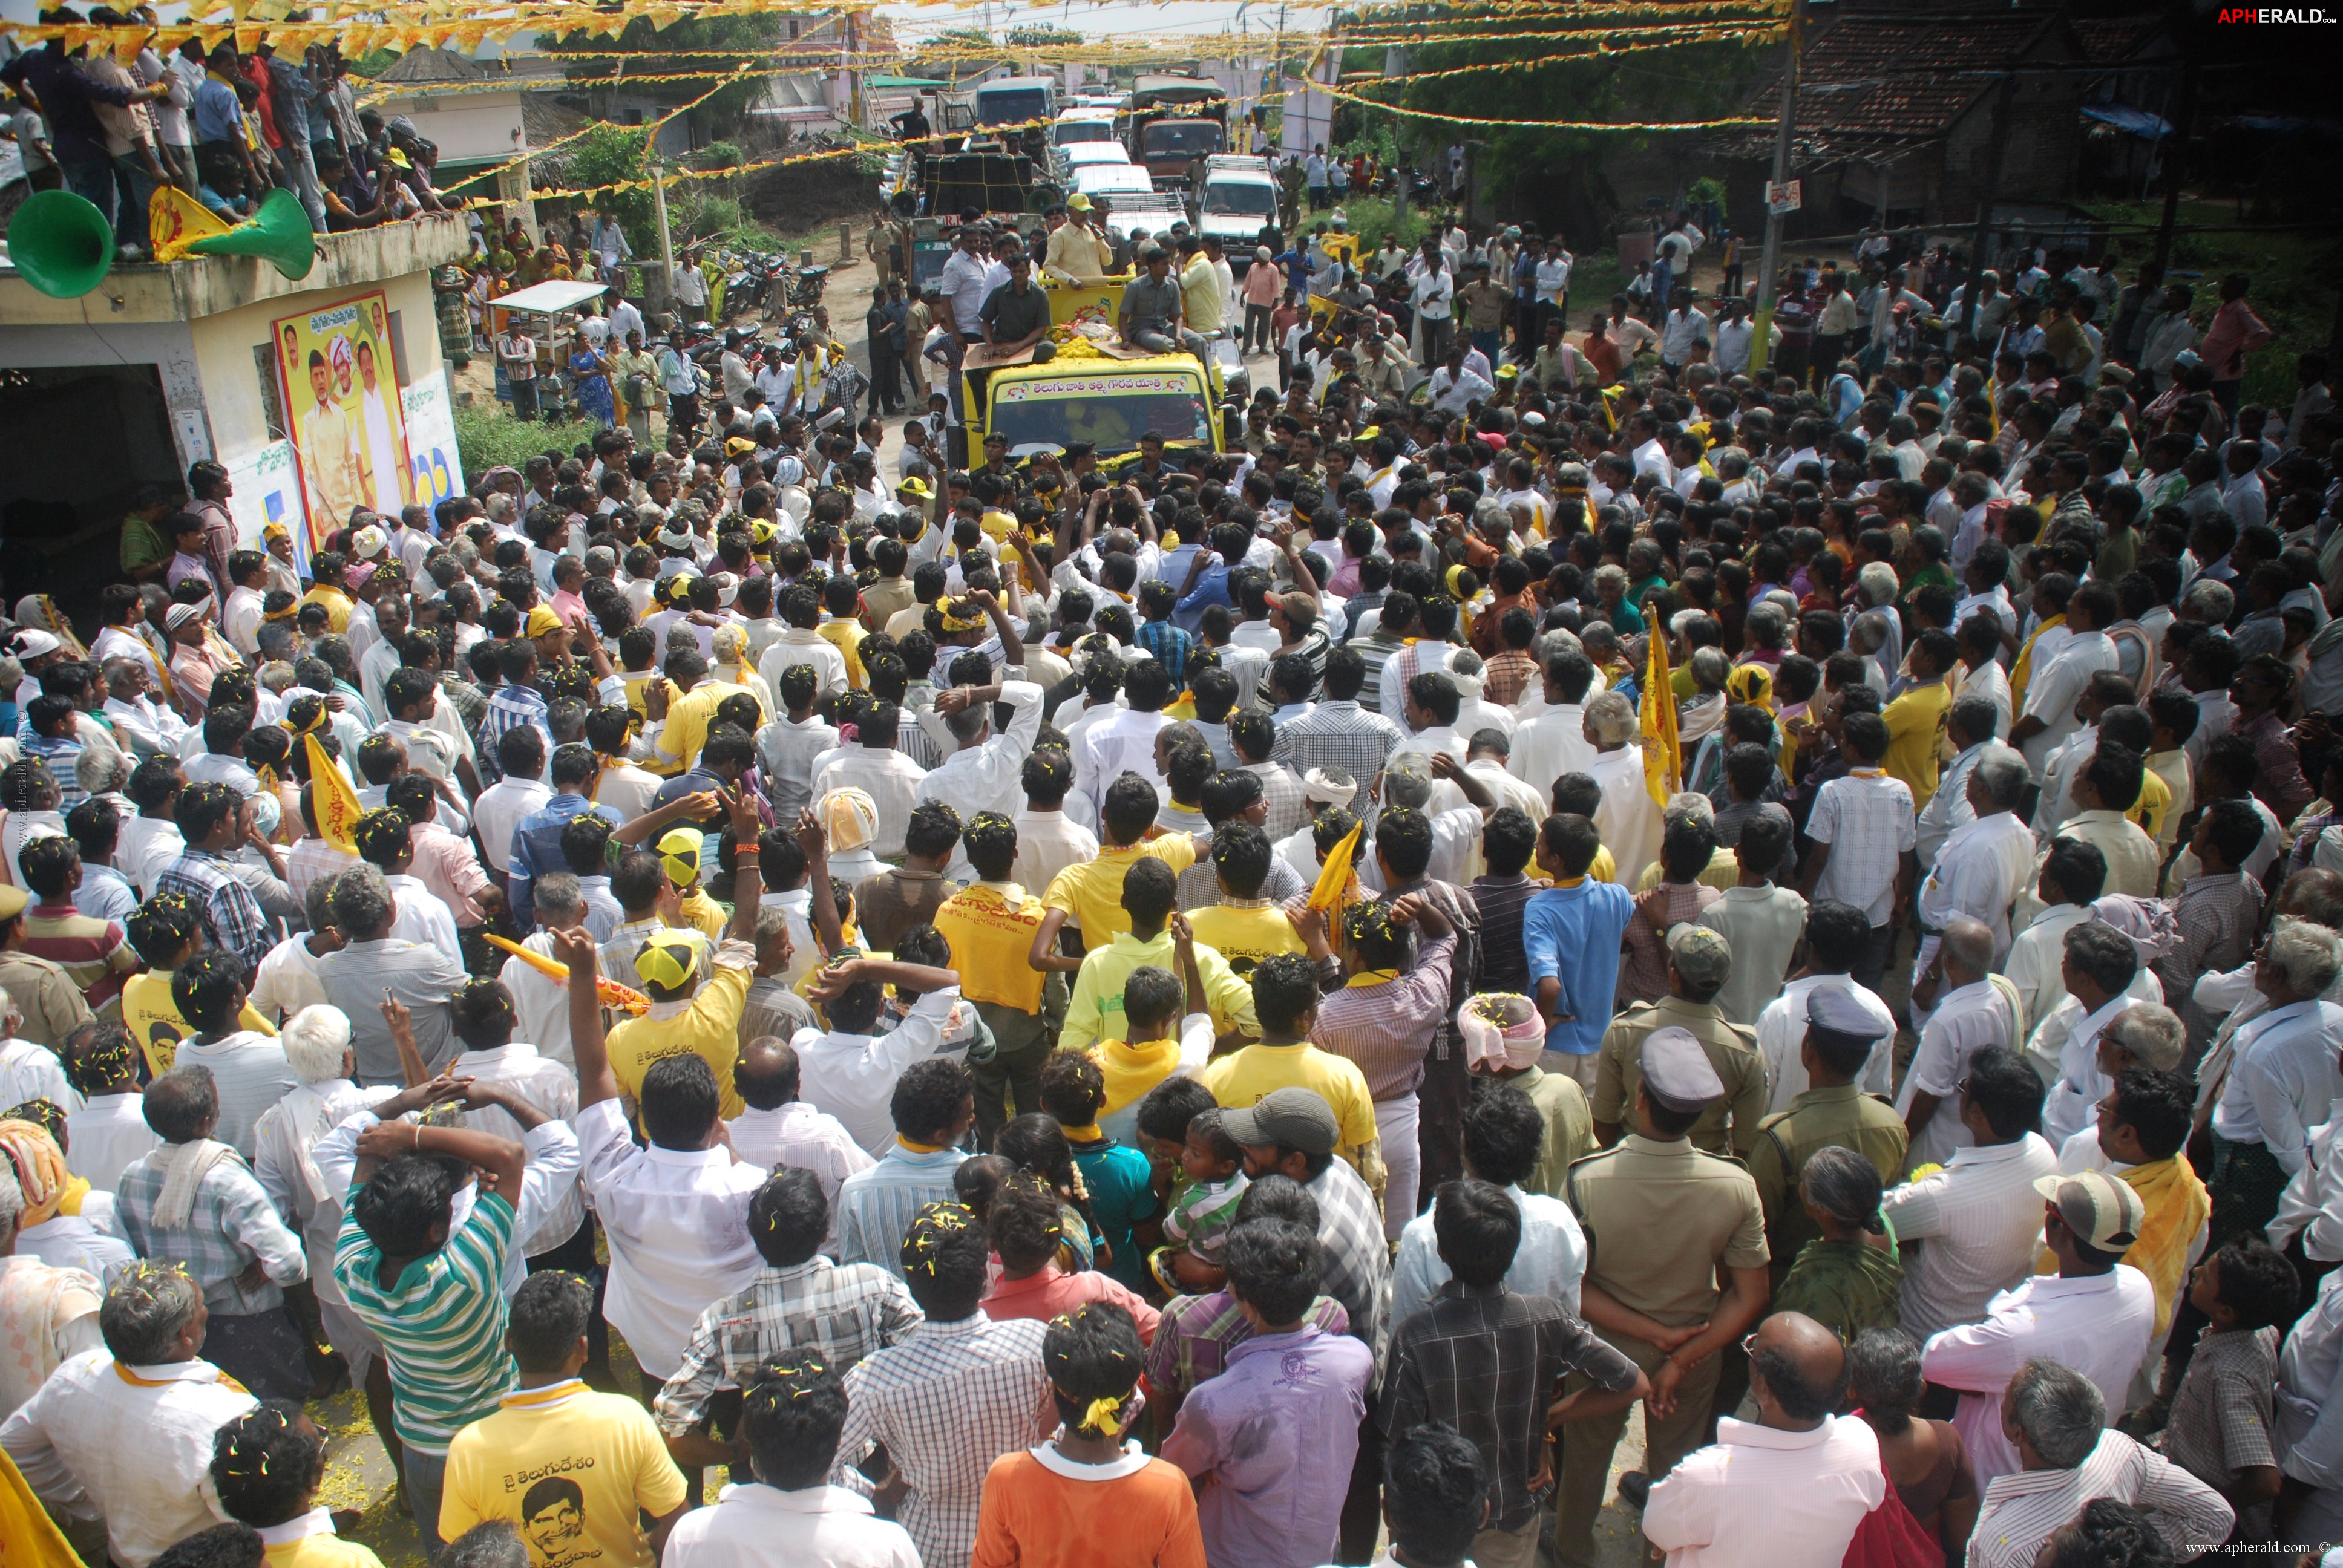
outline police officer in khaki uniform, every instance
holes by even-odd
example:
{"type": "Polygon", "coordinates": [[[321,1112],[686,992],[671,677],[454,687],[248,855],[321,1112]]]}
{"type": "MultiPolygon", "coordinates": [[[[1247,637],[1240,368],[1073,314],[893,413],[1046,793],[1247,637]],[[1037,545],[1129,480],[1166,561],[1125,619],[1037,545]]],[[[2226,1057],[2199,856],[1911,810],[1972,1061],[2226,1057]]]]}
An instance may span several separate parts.
{"type": "Polygon", "coordinates": [[[1798,1196],[1798,1181],[1809,1158],[1820,1148],[1835,1145],[1858,1151],[1878,1170],[1883,1186],[1893,1184],[1901,1171],[1909,1143],[1905,1125],[1887,1101],[1857,1090],[1855,1081],[1885,1032],[1848,990],[1824,985],[1808,993],[1807,1025],[1800,1057],[1811,1085],[1783,1111],[1765,1120],[1746,1161],[1764,1206],[1774,1285],[1777,1288],[1801,1248],[1820,1233],[1798,1196]]]}
{"type": "MultiPolygon", "coordinates": [[[[1637,1042],[1634,1131],[1615,1146],[1574,1163],[1566,1178],[1566,1194],[1585,1234],[1590,1260],[1582,1287],[1582,1315],[1603,1337],[1650,1375],[1654,1388],[1645,1412],[1647,1474],[1664,1475],[1686,1453],[1705,1442],[1721,1354],[1755,1326],[1769,1297],[1762,1206],[1753,1180],[1738,1161],[1696,1150],[1687,1136],[1697,1121],[1721,1106],[1726,1090],[1704,1043],[1686,1029],[1671,1024],[1652,1030],[1637,1042]],[[1720,1269],[1730,1284],[1718,1289],[1720,1269]]],[[[1555,1504],[1559,1521],[1554,1552],[1558,1568],[1593,1568],[1594,1524],[1605,1491],[1612,1455],[1627,1417],[1623,1413],[1578,1422],[1568,1432],[1555,1504]]],[[[1639,1505],[1644,1488],[1623,1478],[1622,1493],[1639,1505]]]]}
{"type": "Polygon", "coordinates": [[[1731,943],[1721,932],[1685,922],[1672,927],[1667,936],[1672,995],[1657,1002],[1631,1004],[1606,1030],[1598,1055],[1596,1086],[1590,1102],[1596,1137],[1607,1148],[1632,1126],[1640,1050],[1654,1031],[1672,1028],[1686,1031],[1699,1041],[1722,1085],[1719,1098],[1706,1109],[1691,1131],[1692,1144],[1709,1152],[1747,1154],[1756,1139],[1768,1098],[1764,1068],[1754,1030],[1729,1021],[1714,1000],[1731,973],[1731,943]]]}

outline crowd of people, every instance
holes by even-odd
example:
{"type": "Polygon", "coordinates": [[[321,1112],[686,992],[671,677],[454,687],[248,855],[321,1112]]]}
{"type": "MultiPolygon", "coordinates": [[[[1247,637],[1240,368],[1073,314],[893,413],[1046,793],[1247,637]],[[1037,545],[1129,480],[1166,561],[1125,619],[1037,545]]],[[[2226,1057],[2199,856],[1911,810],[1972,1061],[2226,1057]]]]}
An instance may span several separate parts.
{"type": "Polygon", "coordinates": [[[85,1559],[132,1568],[373,1562],[319,1499],[325,1441],[303,1402],[358,1388],[419,1535],[450,1566],[1109,1563],[1589,1568],[1614,1491],[1673,1563],[2140,1565],[2342,1537],[2343,789],[2340,421],[2314,361],[2288,404],[2237,396],[2253,335],[2223,319],[2162,391],[2075,307],[2098,275],[2057,257],[2042,304],[1939,356],[1840,361],[1827,380],[1723,367],[1708,337],[1610,326],[1622,375],[1549,352],[1411,407],[1339,348],[1251,407],[1241,442],[943,462],[930,431],[880,464],[881,425],[823,430],[729,382],[658,452],[620,427],[441,503],[241,548],[217,467],[141,504],[89,642],[44,598],[19,602],[0,669],[13,756],[0,770],[0,1451],[85,1559]],[[1637,1405],[1643,1462],[1614,1476],[1637,1405]]]}
{"type": "MultiPolygon", "coordinates": [[[[232,39],[191,39],[166,53],[147,45],[125,55],[109,38],[71,42],[60,35],[6,59],[0,80],[14,94],[9,127],[31,191],[65,188],[91,201],[115,228],[122,259],[145,259],[149,203],[157,188],[173,186],[231,224],[251,216],[269,192],[281,187],[297,196],[317,233],[341,232],[447,210],[433,182],[438,150],[408,119],[359,106],[347,64],[335,43],[310,44],[297,61],[264,39],[245,51],[232,39]]],[[[75,8],[61,5],[39,11],[42,26],[133,29],[157,25],[153,6],[75,8]]]]}

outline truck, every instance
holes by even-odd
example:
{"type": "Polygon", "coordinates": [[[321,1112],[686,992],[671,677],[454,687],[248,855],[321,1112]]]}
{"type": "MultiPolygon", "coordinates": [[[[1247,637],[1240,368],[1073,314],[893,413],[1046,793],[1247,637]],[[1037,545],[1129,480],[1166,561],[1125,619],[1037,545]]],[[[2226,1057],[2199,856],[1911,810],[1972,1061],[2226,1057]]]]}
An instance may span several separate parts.
{"type": "Polygon", "coordinates": [[[1129,137],[1131,156],[1158,181],[1159,188],[1184,191],[1192,186],[1199,160],[1223,152],[1228,144],[1226,121],[1230,106],[1224,90],[1212,79],[1189,74],[1140,75],[1132,89],[1129,137]]]}
{"type": "Polygon", "coordinates": [[[1058,84],[1049,77],[1010,77],[983,82],[975,88],[974,118],[979,135],[993,130],[1011,149],[1024,152],[1040,163],[1051,143],[1047,126],[1058,115],[1058,84]]]}
{"type": "Polygon", "coordinates": [[[1242,280],[1252,263],[1261,229],[1277,223],[1279,190],[1265,158],[1225,154],[1204,157],[1195,204],[1195,225],[1198,234],[1219,238],[1234,276],[1242,280]]]}
{"type": "Polygon", "coordinates": [[[1053,146],[1061,148],[1085,144],[1117,142],[1117,116],[1112,108],[1085,104],[1061,110],[1052,125],[1051,136],[1053,146]]]}

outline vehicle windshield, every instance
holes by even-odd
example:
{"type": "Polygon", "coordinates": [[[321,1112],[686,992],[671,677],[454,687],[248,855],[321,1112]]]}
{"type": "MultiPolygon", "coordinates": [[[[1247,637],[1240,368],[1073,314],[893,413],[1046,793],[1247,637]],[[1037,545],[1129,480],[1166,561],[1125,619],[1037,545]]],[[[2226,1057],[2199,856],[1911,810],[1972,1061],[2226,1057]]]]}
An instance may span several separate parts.
{"type": "Polygon", "coordinates": [[[1172,442],[1193,441],[1209,446],[1212,438],[1211,411],[1197,379],[1189,374],[1143,372],[1073,377],[1044,381],[1003,383],[995,385],[989,431],[1006,436],[1012,450],[1045,446],[1065,447],[1078,441],[1093,442],[1101,457],[1136,450],[1141,434],[1153,432],[1172,442]]]}
{"type": "Polygon", "coordinates": [[[977,102],[976,111],[979,123],[987,126],[1006,125],[1042,118],[1050,113],[1047,89],[1036,88],[980,93],[977,102]]]}
{"type": "Polygon", "coordinates": [[[1110,142],[1115,140],[1111,124],[1101,121],[1085,122],[1061,123],[1055,127],[1055,145],[1063,146],[1085,143],[1110,142]]]}
{"type": "Polygon", "coordinates": [[[1224,131],[1217,123],[1206,121],[1161,122],[1148,127],[1144,133],[1143,145],[1148,156],[1199,156],[1220,151],[1223,146],[1224,131]]]}
{"type": "Polygon", "coordinates": [[[1207,182],[1202,195],[1202,212],[1203,216],[1230,216],[1275,217],[1277,209],[1275,188],[1269,185],[1246,182],[1207,182]]]}

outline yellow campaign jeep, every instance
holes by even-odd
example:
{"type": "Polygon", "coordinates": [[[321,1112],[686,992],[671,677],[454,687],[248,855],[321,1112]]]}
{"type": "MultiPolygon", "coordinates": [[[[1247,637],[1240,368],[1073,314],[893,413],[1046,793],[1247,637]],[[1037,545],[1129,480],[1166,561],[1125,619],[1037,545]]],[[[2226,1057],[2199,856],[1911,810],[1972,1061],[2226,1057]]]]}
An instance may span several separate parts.
{"type": "Polygon", "coordinates": [[[1092,443],[1102,464],[1136,455],[1142,434],[1158,434],[1169,448],[1197,447],[1218,453],[1226,449],[1218,372],[1186,354],[1131,357],[1088,357],[1001,367],[991,371],[983,398],[984,414],[977,445],[996,432],[1007,436],[1012,458],[1085,442],[1092,443]]]}

